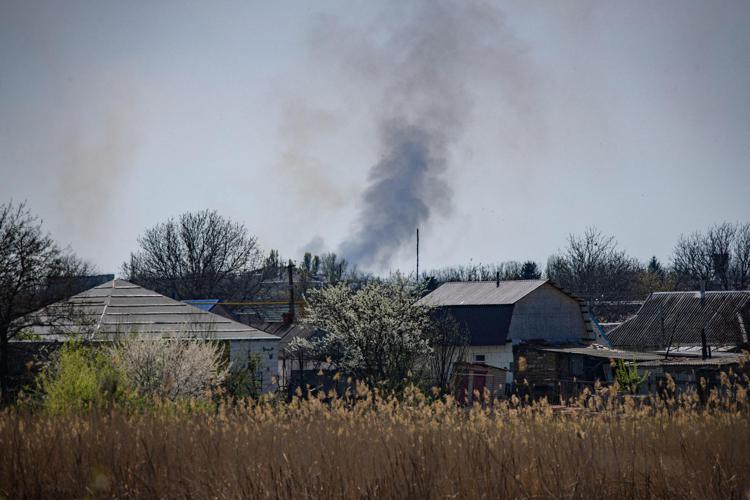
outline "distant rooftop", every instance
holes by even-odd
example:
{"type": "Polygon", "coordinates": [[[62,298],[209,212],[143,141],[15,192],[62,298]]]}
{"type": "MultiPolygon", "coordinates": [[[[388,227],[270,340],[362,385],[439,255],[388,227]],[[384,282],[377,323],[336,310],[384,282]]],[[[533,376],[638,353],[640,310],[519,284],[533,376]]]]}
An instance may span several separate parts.
{"type": "Polygon", "coordinates": [[[215,305],[219,303],[219,299],[194,299],[190,300],[183,300],[183,302],[190,305],[198,308],[207,312],[210,312],[215,305]]]}
{"type": "Polygon", "coordinates": [[[138,332],[139,336],[148,338],[202,336],[219,340],[237,340],[241,339],[274,340],[278,337],[185,303],[177,301],[124,280],[115,279],[74,296],[67,300],[50,306],[36,313],[48,317],[63,308],[72,307],[77,313],[74,321],[68,320],[54,326],[33,327],[32,333],[48,340],[62,340],[70,333],[93,331],[95,335],[104,340],[114,339],[119,335],[138,332]]]}
{"type": "Polygon", "coordinates": [[[468,282],[449,282],[445,283],[419,301],[420,304],[432,306],[488,305],[512,305],[541,286],[550,282],[546,280],[515,280],[513,281],[499,281],[499,287],[496,281],[468,282]]]}
{"type": "Polygon", "coordinates": [[[614,347],[625,346],[633,348],[643,348],[666,347],[671,341],[672,345],[701,344],[701,331],[705,327],[707,340],[710,344],[727,345],[737,345],[748,341],[747,337],[750,332],[750,291],[713,291],[705,293],[705,304],[701,304],[700,292],[660,292],[651,294],[635,316],[607,333],[614,347]]]}

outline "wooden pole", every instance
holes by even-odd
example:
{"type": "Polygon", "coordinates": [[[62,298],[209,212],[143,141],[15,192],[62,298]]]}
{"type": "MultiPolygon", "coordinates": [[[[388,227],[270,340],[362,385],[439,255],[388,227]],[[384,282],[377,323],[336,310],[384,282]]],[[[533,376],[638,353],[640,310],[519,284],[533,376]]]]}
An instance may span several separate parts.
{"type": "Polygon", "coordinates": [[[417,228],[416,231],[416,281],[418,284],[419,280],[419,228],[417,228]]]}

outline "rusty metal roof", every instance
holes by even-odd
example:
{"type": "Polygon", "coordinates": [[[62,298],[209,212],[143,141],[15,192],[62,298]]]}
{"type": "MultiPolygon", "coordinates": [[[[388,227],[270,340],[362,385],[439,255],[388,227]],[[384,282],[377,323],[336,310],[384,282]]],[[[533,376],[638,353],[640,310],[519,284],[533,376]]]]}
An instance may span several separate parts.
{"type": "Polygon", "coordinates": [[[418,303],[423,305],[436,306],[483,305],[512,305],[536,289],[548,282],[548,280],[516,280],[514,281],[500,281],[498,285],[495,281],[479,282],[449,282],[445,283],[432,292],[421,299],[418,303]]]}
{"type": "Polygon", "coordinates": [[[608,336],[615,347],[648,348],[659,348],[667,346],[671,341],[672,345],[695,345],[701,343],[701,330],[705,327],[707,340],[710,344],[729,345],[738,345],[747,341],[747,336],[750,331],[750,291],[716,291],[705,293],[705,304],[701,305],[700,292],[660,292],[651,294],[635,316],[609,332],[608,336]]]}
{"type": "Polygon", "coordinates": [[[74,312],[51,326],[47,326],[45,321],[39,322],[46,325],[33,327],[29,333],[47,340],[64,340],[68,335],[76,333],[92,334],[94,339],[111,340],[122,334],[137,333],[139,337],[154,338],[204,337],[219,340],[278,340],[279,337],[227,318],[172,299],[124,280],[115,279],[74,296],[67,300],[50,306],[36,313],[42,317],[56,316],[55,312],[67,308],[74,312]]]}

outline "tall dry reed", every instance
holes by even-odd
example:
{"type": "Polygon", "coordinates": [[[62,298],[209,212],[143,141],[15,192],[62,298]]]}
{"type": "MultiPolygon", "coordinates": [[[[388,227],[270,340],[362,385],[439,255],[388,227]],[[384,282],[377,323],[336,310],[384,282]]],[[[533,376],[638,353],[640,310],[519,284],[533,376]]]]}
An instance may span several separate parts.
{"type": "Polygon", "coordinates": [[[0,495],[10,498],[88,497],[113,498],[650,498],[747,498],[750,493],[750,427],[746,393],[715,391],[703,405],[695,395],[642,401],[606,394],[584,395],[576,406],[561,409],[542,404],[523,406],[514,401],[483,407],[462,408],[449,399],[434,401],[415,391],[400,399],[381,398],[361,387],[357,399],[296,399],[289,403],[262,403],[221,404],[212,413],[167,404],[141,412],[99,411],[55,416],[18,410],[6,410],[0,417],[0,495]]]}

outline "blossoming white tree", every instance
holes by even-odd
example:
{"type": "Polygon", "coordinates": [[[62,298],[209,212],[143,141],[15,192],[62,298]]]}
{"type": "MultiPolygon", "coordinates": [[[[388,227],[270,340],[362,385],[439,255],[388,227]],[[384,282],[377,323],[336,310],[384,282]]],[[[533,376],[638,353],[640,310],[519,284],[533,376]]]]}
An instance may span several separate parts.
{"type": "Polygon", "coordinates": [[[217,387],[226,379],[228,372],[221,347],[214,342],[194,339],[186,340],[169,339],[147,340],[132,336],[112,348],[111,353],[115,364],[122,370],[131,386],[140,394],[173,400],[181,398],[202,398],[211,390],[217,387]]]}
{"type": "Polygon", "coordinates": [[[427,331],[429,323],[429,308],[415,304],[417,296],[405,281],[397,281],[388,283],[369,283],[355,292],[343,284],[309,292],[306,322],[326,332],[318,348],[321,355],[328,357],[337,368],[371,385],[381,385],[390,389],[396,389],[402,386],[409,377],[426,366],[425,358],[431,351],[427,331]]]}

